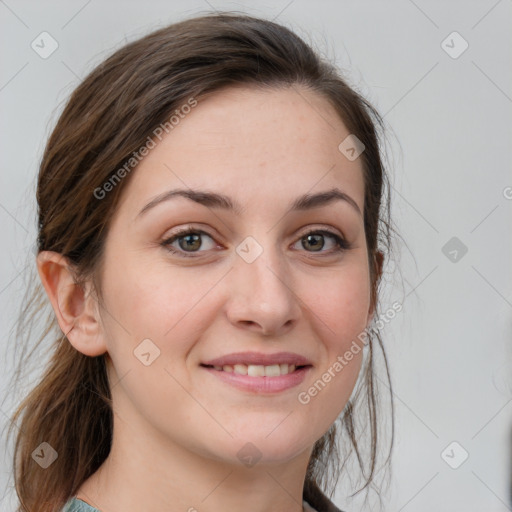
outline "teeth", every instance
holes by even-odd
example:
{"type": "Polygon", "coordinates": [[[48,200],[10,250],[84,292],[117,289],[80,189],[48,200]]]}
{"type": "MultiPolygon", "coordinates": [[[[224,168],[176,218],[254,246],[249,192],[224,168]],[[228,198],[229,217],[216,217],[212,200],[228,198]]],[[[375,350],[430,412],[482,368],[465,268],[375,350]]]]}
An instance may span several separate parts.
{"type": "Polygon", "coordinates": [[[247,375],[253,377],[275,377],[288,374],[293,372],[297,369],[295,365],[282,364],[268,365],[267,366],[261,365],[256,365],[234,364],[236,365],[213,366],[217,370],[221,370],[229,373],[233,373],[241,375],[247,375]]]}
{"type": "Polygon", "coordinates": [[[264,369],[265,376],[269,377],[273,377],[278,376],[281,374],[280,369],[280,365],[276,364],[276,365],[265,366],[264,369]]]}
{"type": "Polygon", "coordinates": [[[248,365],[247,369],[247,374],[252,377],[261,377],[265,376],[265,366],[257,365],[248,365]]]}
{"type": "Polygon", "coordinates": [[[240,364],[235,364],[234,367],[234,373],[242,375],[247,375],[248,373],[248,368],[246,365],[240,364]]]}

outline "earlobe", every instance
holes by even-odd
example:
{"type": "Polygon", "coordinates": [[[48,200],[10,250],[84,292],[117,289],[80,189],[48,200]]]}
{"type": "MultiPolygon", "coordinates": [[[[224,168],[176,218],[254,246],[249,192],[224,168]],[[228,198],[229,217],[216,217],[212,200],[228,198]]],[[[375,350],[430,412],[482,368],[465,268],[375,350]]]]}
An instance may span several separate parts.
{"type": "Polygon", "coordinates": [[[97,356],[106,352],[106,348],[100,322],[99,309],[95,300],[91,293],[91,284],[87,283],[83,286],[76,282],[73,271],[73,267],[63,255],[52,251],[41,251],[37,257],[37,267],[40,278],[54,310],[59,326],[70,342],[77,350],[88,356],[97,356]]]}

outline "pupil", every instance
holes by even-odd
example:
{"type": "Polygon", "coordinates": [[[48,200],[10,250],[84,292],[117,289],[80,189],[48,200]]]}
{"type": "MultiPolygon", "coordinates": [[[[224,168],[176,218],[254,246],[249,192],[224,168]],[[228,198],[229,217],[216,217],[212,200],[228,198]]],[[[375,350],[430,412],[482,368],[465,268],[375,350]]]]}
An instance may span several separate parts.
{"type": "MultiPolygon", "coordinates": [[[[317,234],[315,235],[307,235],[306,240],[307,238],[308,243],[310,243],[312,238],[314,240],[315,238],[319,239],[317,237],[321,237],[322,235],[317,234]]],[[[313,240],[313,247],[315,247],[315,246],[320,249],[323,247],[323,243],[315,243],[313,240]]]]}
{"type": "Polygon", "coordinates": [[[189,234],[184,237],[185,243],[186,246],[181,248],[188,249],[197,249],[200,247],[200,243],[195,247],[193,247],[193,243],[198,241],[200,237],[196,234],[189,234]],[[191,239],[195,239],[194,238],[196,239],[191,241],[191,239]]]}

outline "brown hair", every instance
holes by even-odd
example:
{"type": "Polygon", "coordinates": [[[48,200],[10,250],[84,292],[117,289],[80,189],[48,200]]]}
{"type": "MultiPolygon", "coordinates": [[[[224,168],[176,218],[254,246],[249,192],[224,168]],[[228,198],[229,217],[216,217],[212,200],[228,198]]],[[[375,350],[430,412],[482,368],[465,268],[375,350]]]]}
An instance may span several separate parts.
{"type": "MultiPolygon", "coordinates": [[[[40,167],[37,186],[38,220],[37,251],[55,251],[65,256],[75,267],[77,284],[95,276],[99,267],[111,217],[130,176],[126,175],[101,199],[97,192],[153,134],[156,127],[169,121],[170,114],[193,98],[197,99],[231,85],[244,84],[260,87],[306,87],[328,99],[348,129],[366,146],[361,156],[365,180],[364,225],[369,257],[373,304],[378,318],[379,259],[391,249],[389,187],[379,148],[383,123],[377,111],[343,79],[332,65],[322,59],[301,38],[279,24],[245,15],[217,13],[186,20],[158,30],[121,48],[94,69],[72,93],[47,143],[40,167]]],[[[50,311],[37,346],[47,337],[52,338],[51,357],[40,380],[15,411],[10,429],[18,422],[14,458],[14,478],[21,511],[57,512],[88,477],[96,471],[110,452],[113,422],[105,356],[88,357],[74,349],[58,326],[54,314],[50,311]],[[49,443],[58,453],[58,459],[44,471],[32,458],[32,452],[43,442],[49,443]]],[[[377,383],[374,372],[374,343],[376,339],[384,357],[386,375],[390,386],[388,363],[380,336],[377,330],[369,337],[367,358],[360,377],[362,385],[348,402],[339,420],[349,442],[350,453],[355,452],[365,483],[361,490],[369,486],[376,474],[378,427],[377,383]],[[364,393],[368,422],[360,433],[354,418],[364,393]],[[365,464],[359,440],[368,428],[369,432],[369,464],[365,464]]],[[[321,501],[321,487],[326,488],[329,474],[337,453],[336,424],[317,442],[308,466],[303,497],[313,504],[321,501]]],[[[24,303],[17,336],[27,337],[29,322],[47,310],[48,302],[41,284],[34,282],[24,303]]],[[[336,481],[341,469],[334,463],[336,481]]],[[[386,465],[394,442],[392,435],[386,465]]],[[[26,364],[26,350],[19,365],[26,364]]],[[[391,399],[391,421],[393,426],[393,403],[391,399]]]]}

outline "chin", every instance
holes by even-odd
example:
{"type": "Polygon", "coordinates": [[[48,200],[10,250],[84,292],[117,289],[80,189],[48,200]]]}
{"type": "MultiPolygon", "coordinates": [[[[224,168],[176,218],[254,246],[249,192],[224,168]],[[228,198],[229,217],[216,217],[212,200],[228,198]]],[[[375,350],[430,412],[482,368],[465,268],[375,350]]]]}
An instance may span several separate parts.
{"type": "Polygon", "coordinates": [[[288,462],[311,448],[314,443],[313,438],[309,433],[296,431],[292,432],[282,426],[275,429],[274,425],[274,431],[267,429],[264,431],[252,429],[238,435],[234,439],[229,442],[230,463],[241,463],[249,467],[256,464],[279,464],[288,462]],[[309,438],[313,441],[308,442],[309,438]],[[281,428],[281,432],[277,431],[281,428]]]}

